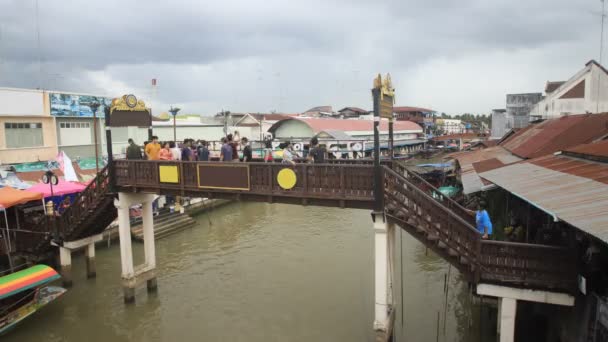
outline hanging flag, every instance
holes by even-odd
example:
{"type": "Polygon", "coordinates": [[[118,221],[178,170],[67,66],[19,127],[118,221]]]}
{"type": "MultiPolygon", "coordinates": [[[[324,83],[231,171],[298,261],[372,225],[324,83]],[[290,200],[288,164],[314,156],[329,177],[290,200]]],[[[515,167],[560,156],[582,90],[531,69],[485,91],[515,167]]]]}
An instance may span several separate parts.
{"type": "Polygon", "coordinates": [[[158,79],[154,78],[152,80],[152,86],[156,86],[157,84],[157,80],[158,79]]]}
{"type": "Polygon", "coordinates": [[[56,159],[59,165],[60,170],[63,172],[65,181],[69,181],[78,182],[79,180],[77,176],[71,160],[62,150],[58,155],[56,159]]]}

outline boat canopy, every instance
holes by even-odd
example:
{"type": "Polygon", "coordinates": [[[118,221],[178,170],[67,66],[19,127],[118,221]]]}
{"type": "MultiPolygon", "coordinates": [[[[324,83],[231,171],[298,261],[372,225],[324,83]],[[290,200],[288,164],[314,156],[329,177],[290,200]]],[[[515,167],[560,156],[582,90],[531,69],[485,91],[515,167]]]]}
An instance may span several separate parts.
{"type": "Polygon", "coordinates": [[[19,293],[45,284],[60,278],[59,274],[52,268],[48,266],[40,264],[2,277],[0,277],[0,299],[3,299],[19,293]]]}

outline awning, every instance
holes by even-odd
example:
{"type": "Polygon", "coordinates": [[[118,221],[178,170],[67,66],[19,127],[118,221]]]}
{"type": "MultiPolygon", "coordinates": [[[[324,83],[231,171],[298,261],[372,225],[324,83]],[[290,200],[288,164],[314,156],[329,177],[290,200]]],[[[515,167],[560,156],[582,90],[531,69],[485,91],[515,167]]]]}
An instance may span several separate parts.
{"type": "Polygon", "coordinates": [[[25,191],[32,192],[38,192],[42,193],[45,198],[52,196],[61,196],[80,192],[84,190],[86,186],[80,183],[74,182],[70,182],[59,180],[58,185],[53,185],[51,194],[51,184],[38,183],[25,191]]]}
{"type": "Polygon", "coordinates": [[[43,198],[43,194],[41,192],[31,191],[24,191],[15,189],[11,187],[4,187],[0,189],[0,208],[8,208],[20,204],[26,203],[32,201],[39,200],[43,198]]]}
{"type": "Polygon", "coordinates": [[[59,274],[51,267],[44,265],[35,265],[35,266],[1,277],[0,278],[0,299],[3,299],[19,293],[29,289],[35,288],[60,278],[59,274]]]}
{"type": "Polygon", "coordinates": [[[550,155],[480,173],[481,177],[508,191],[544,211],[555,218],[564,221],[608,243],[608,181],[606,177],[608,173],[608,164],[563,156],[550,155]]]}

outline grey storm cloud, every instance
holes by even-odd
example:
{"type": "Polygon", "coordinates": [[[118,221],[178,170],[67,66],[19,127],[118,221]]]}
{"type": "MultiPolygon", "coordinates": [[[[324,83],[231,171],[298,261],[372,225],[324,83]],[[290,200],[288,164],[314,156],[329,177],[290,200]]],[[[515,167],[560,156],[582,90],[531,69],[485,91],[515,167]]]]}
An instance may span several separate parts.
{"type": "Polygon", "coordinates": [[[539,0],[516,1],[494,0],[386,0],[382,1],[340,0],[283,1],[279,0],[171,1],[144,1],[92,0],[86,1],[0,0],[0,86],[53,88],[77,92],[91,92],[116,96],[128,91],[151,97],[151,101],[160,108],[179,103],[188,111],[209,114],[224,108],[242,111],[301,111],[316,105],[352,105],[370,107],[369,86],[375,72],[391,72],[398,89],[398,104],[429,106],[445,112],[487,112],[490,108],[503,106],[506,91],[542,91],[543,82],[550,78],[565,78],[577,71],[587,61],[597,56],[599,37],[599,1],[539,0]],[[149,84],[151,78],[159,78],[158,94],[151,94],[149,84]]]}

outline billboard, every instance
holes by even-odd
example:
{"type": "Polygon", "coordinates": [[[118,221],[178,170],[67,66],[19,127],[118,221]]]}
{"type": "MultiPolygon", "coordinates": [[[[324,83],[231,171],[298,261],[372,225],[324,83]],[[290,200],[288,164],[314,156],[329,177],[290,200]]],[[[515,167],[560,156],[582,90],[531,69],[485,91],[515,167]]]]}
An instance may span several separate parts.
{"type": "Polygon", "coordinates": [[[93,112],[91,109],[90,104],[97,101],[100,105],[97,111],[98,117],[103,117],[104,113],[105,107],[111,105],[112,99],[104,97],[85,95],[80,95],[57,93],[49,93],[50,113],[52,116],[63,117],[93,117],[93,112]]]}

